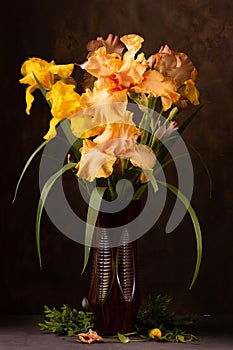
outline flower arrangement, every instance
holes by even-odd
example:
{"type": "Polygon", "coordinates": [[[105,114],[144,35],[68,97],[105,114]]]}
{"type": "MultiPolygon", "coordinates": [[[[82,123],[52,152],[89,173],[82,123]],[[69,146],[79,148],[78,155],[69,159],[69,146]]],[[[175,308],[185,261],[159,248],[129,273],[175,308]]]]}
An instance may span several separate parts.
{"type": "MultiPolygon", "coordinates": [[[[120,194],[117,184],[119,180],[126,179],[134,189],[132,199],[139,199],[150,184],[155,192],[164,185],[179,198],[189,213],[193,223],[197,244],[197,261],[191,285],[195,282],[200,267],[202,250],[201,241],[201,231],[197,217],[189,201],[179,189],[172,185],[158,180],[156,174],[173,161],[166,158],[169,152],[168,143],[174,144],[179,136],[190,123],[201,107],[199,103],[199,93],[195,83],[197,71],[189,57],[184,53],[173,50],[166,45],[162,46],[158,52],[147,58],[141,50],[144,39],[135,33],[120,37],[109,34],[106,40],[100,37],[88,43],[87,48],[88,54],[85,62],[58,65],[54,61],[48,62],[40,58],[33,57],[24,62],[21,69],[23,77],[19,82],[26,85],[26,114],[30,114],[34,98],[33,93],[36,89],[40,89],[50,108],[52,117],[49,122],[49,127],[44,136],[44,141],[31,156],[24,168],[18,183],[15,194],[26,170],[34,156],[52,139],[56,137],[57,127],[61,126],[70,145],[70,150],[63,168],[49,179],[45,185],[40,198],[37,215],[37,240],[39,257],[41,262],[39,243],[41,214],[48,193],[55,180],[65,172],[72,170],[74,174],[90,193],[90,201],[95,202],[95,208],[89,205],[87,219],[88,225],[86,234],[87,240],[84,268],[87,262],[96,219],[101,200],[114,201],[120,194]],[[73,75],[76,68],[83,73],[83,80],[78,84],[73,75]],[[136,106],[137,112],[130,110],[129,104],[136,106]],[[192,110],[183,116],[182,111],[192,110]],[[135,122],[135,116],[140,117],[135,122]]],[[[121,193],[127,193],[125,186],[121,193]]]]}

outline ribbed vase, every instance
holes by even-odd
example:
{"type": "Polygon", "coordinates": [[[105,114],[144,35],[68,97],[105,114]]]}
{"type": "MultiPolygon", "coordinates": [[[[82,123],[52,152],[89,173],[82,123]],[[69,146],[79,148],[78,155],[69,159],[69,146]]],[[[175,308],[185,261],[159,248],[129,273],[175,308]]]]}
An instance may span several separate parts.
{"type": "Polygon", "coordinates": [[[127,224],[138,215],[140,208],[140,201],[131,201],[129,205],[123,210],[117,213],[112,214],[100,212],[98,217],[95,235],[95,247],[92,248],[92,272],[89,293],[89,303],[95,319],[95,330],[102,335],[113,335],[117,333],[127,333],[135,330],[135,323],[141,300],[138,282],[137,253],[137,242],[133,240],[127,224]],[[108,233],[109,227],[117,227],[117,234],[119,238],[119,243],[117,247],[111,247],[111,238],[108,233]]]}

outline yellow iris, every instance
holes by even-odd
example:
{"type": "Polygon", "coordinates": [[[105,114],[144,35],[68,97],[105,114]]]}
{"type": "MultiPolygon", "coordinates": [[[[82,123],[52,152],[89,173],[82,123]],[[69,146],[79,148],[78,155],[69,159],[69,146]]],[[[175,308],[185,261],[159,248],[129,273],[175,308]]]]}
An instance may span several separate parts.
{"type": "Polygon", "coordinates": [[[32,94],[38,87],[37,80],[36,82],[35,76],[40,82],[42,86],[45,90],[49,91],[57,79],[67,79],[72,73],[74,66],[73,64],[63,65],[56,65],[54,61],[48,62],[44,60],[39,58],[34,57],[29,59],[24,62],[21,68],[21,73],[24,77],[18,81],[21,83],[29,85],[26,90],[26,113],[29,115],[34,98],[32,94]]]}

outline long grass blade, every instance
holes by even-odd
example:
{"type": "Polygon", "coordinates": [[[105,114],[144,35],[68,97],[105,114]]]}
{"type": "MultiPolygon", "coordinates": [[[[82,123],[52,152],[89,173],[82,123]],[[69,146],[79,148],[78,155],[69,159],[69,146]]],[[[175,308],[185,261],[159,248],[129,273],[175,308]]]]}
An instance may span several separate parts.
{"type": "Polygon", "coordinates": [[[166,187],[181,200],[188,212],[192,221],[195,233],[196,239],[197,256],[196,260],[196,264],[192,280],[189,288],[191,289],[193,286],[197,278],[199,271],[201,263],[202,257],[202,236],[199,221],[195,212],[189,201],[185,196],[184,194],[179,191],[176,187],[172,185],[158,180],[158,183],[166,187]]]}
{"type": "Polygon", "coordinates": [[[44,207],[45,199],[46,201],[47,196],[56,180],[64,173],[69,170],[73,168],[78,164],[75,163],[68,163],[63,166],[60,170],[55,173],[48,179],[43,188],[39,201],[37,209],[36,222],[36,239],[37,249],[40,267],[42,267],[42,263],[40,245],[40,228],[42,212],[44,207]]]}
{"type": "Polygon", "coordinates": [[[82,139],[77,138],[71,131],[70,125],[70,121],[66,119],[65,119],[61,121],[60,126],[61,126],[67,140],[70,145],[73,152],[78,163],[78,160],[79,162],[81,156],[80,149],[82,147],[83,143],[82,139]]]}
{"type": "Polygon", "coordinates": [[[106,187],[95,187],[92,192],[91,195],[88,208],[87,214],[87,218],[85,234],[85,238],[84,257],[84,262],[82,272],[83,274],[85,270],[89,260],[90,252],[96,223],[101,203],[106,187]]]}
{"type": "Polygon", "coordinates": [[[49,141],[48,142],[47,140],[43,142],[33,153],[29,158],[25,165],[18,181],[16,187],[12,203],[14,203],[16,198],[19,187],[23,177],[27,169],[31,163],[34,158],[38,153],[49,141]]]}
{"type": "Polygon", "coordinates": [[[212,178],[208,167],[204,159],[200,153],[193,145],[189,144],[189,148],[190,146],[191,148],[195,153],[197,155],[207,174],[209,182],[209,194],[211,200],[212,197],[212,188],[213,190],[212,178]]]}

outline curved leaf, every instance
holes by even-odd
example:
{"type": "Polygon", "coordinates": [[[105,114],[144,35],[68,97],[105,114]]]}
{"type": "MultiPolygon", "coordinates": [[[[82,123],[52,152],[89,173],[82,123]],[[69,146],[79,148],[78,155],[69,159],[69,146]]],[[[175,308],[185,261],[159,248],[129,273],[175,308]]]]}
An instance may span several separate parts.
{"type": "Polygon", "coordinates": [[[50,190],[53,185],[58,178],[64,173],[69,170],[73,168],[78,164],[75,163],[70,163],[66,164],[58,171],[49,178],[45,184],[41,193],[37,209],[36,222],[36,238],[37,250],[39,259],[40,267],[42,267],[41,259],[40,242],[40,226],[42,213],[45,201],[50,190]]]}
{"type": "Polygon", "coordinates": [[[185,196],[184,194],[179,191],[176,187],[170,184],[159,181],[158,182],[158,183],[166,187],[174,194],[179,198],[186,208],[189,214],[192,221],[195,233],[196,239],[197,256],[195,269],[194,271],[193,278],[191,284],[189,288],[191,289],[193,286],[195,282],[198,275],[202,258],[202,238],[200,226],[197,216],[189,201],[185,196]]]}
{"type": "Polygon", "coordinates": [[[159,191],[158,190],[158,186],[157,181],[154,175],[151,171],[143,169],[144,174],[149,178],[149,182],[150,181],[155,192],[159,191]]]}
{"type": "Polygon", "coordinates": [[[97,187],[92,190],[88,208],[87,217],[85,236],[85,240],[84,259],[84,263],[82,273],[85,271],[89,258],[91,247],[94,232],[96,221],[98,216],[99,210],[104,193],[106,189],[106,187],[97,187]]]}
{"type": "Polygon", "coordinates": [[[201,162],[202,166],[203,164],[204,169],[206,172],[208,177],[209,183],[209,194],[211,200],[212,197],[212,188],[213,190],[212,178],[208,167],[205,161],[199,151],[195,148],[194,147],[193,145],[189,144],[189,148],[190,146],[191,148],[196,154],[201,162]]]}
{"type": "Polygon", "coordinates": [[[14,203],[15,200],[17,195],[18,189],[24,175],[24,174],[32,161],[37,154],[49,141],[48,142],[47,140],[43,142],[33,153],[28,160],[25,165],[18,181],[16,187],[12,203],[14,203]]]}

